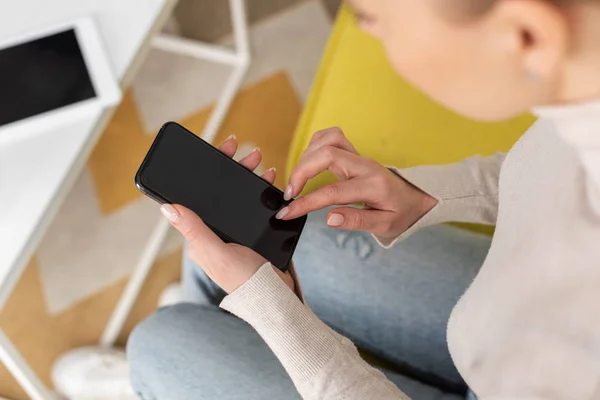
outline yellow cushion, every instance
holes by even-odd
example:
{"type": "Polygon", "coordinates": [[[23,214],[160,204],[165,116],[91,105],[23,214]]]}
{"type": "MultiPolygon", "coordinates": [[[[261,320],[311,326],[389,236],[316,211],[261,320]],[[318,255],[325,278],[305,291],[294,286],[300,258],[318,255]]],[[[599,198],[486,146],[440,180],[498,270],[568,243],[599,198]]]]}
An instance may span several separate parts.
{"type": "MultiPolygon", "coordinates": [[[[391,68],[379,43],[359,30],[350,11],[344,7],[339,14],[310,95],[293,139],[288,159],[287,174],[295,166],[315,131],[332,126],[340,126],[361,154],[373,158],[386,165],[392,165],[402,168],[416,165],[452,163],[474,154],[490,155],[498,151],[507,151],[535,120],[532,116],[527,115],[501,123],[486,123],[476,122],[460,116],[435,103],[400,78],[391,68]]],[[[312,180],[305,191],[311,191],[335,179],[331,174],[325,173],[312,180]]]]}

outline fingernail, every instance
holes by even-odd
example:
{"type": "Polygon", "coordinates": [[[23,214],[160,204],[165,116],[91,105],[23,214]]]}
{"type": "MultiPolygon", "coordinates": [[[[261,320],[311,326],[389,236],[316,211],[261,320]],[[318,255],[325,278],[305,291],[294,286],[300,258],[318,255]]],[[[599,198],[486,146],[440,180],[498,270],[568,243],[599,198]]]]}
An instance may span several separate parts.
{"type": "Polygon", "coordinates": [[[250,152],[253,153],[258,152],[260,151],[260,147],[256,147],[250,152]]]}
{"type": "Polygon", "coordinates": [[[275,172],[276,172],[276,167],[272,167],[270,168],[266,171],[265,172],[265,173],[272,172],[270,171],[275,172]]]}
{"type": "Polygon", "coordinates": [[[232,139],[236,140],[237,138],[235,134],[230,134],[232,135],[228,136],[226,140],[225,140],[226,142],[232,139]]]}
{"type": "Polygon", "coordinates": [[[344,216],[340,214],[334,213],[335,214],[331,214],[327,221],[327,225],[334,227],[338,227],[344,224],[345,220],[344,216]]]}
{"type": "Polygon", "coordinates": [[[286,188],[284,194],[284,200],[288,201],[289,200],[292,198],[292,193],[293,189],[290,183],[286,188]]]}
{"type": "Polygon", "coordinates": [[[283,219],[290,211],[289,207],[285,207],[279,211],[276,215],[276,219],[283,219]]]}
{"type": "Polygon", "coordinates": [[[173,223],[177,223],[180,219],[180,215],[176,208],[173,205],[169,204],[163,204],[160,208],[161,212],[169,221],[173,223]]]}

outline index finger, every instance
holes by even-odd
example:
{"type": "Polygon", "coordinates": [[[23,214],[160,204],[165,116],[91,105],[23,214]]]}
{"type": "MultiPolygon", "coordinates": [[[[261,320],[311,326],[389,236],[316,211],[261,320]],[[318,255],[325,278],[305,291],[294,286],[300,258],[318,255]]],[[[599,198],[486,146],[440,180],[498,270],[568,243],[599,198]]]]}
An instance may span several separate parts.
{"type": "Polygon", "coordinates": [[[368,194],[373,191],[365,190],[367,186],[362,179],[353,179],[353,180],[337,182],[320,188],[313,192],[299,198],[290,203],[278,216],[284,220],[291,220],[321,209],[332,206],[347,205],[371,201],[368,194]]]}
{"type": "Polygon", "coordinates": [[[234,156],[237,150],[238,146],[237,139],[235,135],[230,135],[219,147],[218,149],[227,156],[231,158],[234,156]]]}
{"type": "Polygon", "coordinates": [[[333,127],[316,132],[311,139],[308,146],[303,152],[302,157],[303,157],[325,146],[331,146],[340,148],[354,154],[358,155],[359,153],[352,144],[345,136],[342,130],[337,127],[333,127]]]}
{"type": "Polygon", "coordinates": [[[296,196],[302,191],[308,180],[325,171],[329,171],[335,174],[341,180],[346,180],[358,175],[362,172],[366,172],[363,160],[360,156],[356,155],[335,147],[327,146],[319,149],[305,156],[292,171],[289,181],[289,185],[286,191],[286,201],[296,196]]]}

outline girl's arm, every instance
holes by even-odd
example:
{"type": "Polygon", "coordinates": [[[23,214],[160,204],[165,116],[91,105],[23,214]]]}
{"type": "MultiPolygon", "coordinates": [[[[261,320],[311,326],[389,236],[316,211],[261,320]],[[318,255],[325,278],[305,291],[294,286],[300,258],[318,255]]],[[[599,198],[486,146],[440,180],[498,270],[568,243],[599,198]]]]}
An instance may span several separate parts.
{"type": "Polygon", "coordinates": [[[401,235],[394,238],[383,238],[376,236],[377,240],[384,247],[388,248],[421,228],[428,226],[446,222],[456,222],[479,223],[492,225],[496,222],[498,210],[498,198],[500,169],[505,158],[506,153],[497,153],[490,157],[474,156],[466,159],[459,163],[434,166],[421,166],[405,169],[390,168],[398,175],[416,187],[438,200],[437,205],[401,235]]]}
{"type": "Polygon", "coordinates": [[[300,195],[308,180],[325,171],[333,172],[338,181],[301,196],[279,212],[278,217],[286,220],[297,218],[310,212],[332,206],[337,206],[328,214],[327,223],[331,226],[346,230],[360,230],[373,233],[383,247],[388,247],[422,227],[444,222],[464,222],[494,224],[497,218],[499,175],[505,155],[500,153],[490,157],[473,156],[460,163],[436,166],[422,166],[405,169],[387,168],[375,161],[360,155],[338,127],[316,132],[296,167],[291,172],[286,193],[288,199],[300,195]],[[360,203],[367,205],[362,210],[346,205],[360,203]]]}

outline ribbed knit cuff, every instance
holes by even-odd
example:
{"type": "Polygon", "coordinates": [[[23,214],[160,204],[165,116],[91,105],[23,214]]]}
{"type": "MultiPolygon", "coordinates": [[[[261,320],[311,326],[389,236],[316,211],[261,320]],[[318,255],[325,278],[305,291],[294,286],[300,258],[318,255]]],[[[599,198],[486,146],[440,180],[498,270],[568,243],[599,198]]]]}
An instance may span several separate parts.
{"type": "MultiPolygon", "coordinates": [[[[380,246],[386,249],[390,249],[397,243],[407,238],[417,231],[428,226],[446,222],[448,217],[448,212],[445,207],[446,201],[442,193],[437,193],[439,188],[435,183],[429,181],[435,181],[432,177],[432,169],[436,167],[419,167],[404,169],[400,169],[393,167],[387,167],[393,172],[406,181],[433,197],[438,201],[437,205],[403,233],[393,238],[386,238],[375,235],[372,236],[380,246]]],[[[448,166],[444,166],[443,172],[453,174],[448,166]]]]}
{"type": "Polygon", "coordinates": [[[328,327],[314,315],[310,309],[303,304],[297,296],[281,279],[274,270],[271,264],[267,263],[250,279],[222,301],[220,307],[230,312],[249,323],[262,337],[282,363],[290,375],[301,380],[307,380],[320,370],[332,357],[336,350],[341,346],[340,342],[328,327]]]}
{"type": "Polygon", "coordinates": [[[444,208],[443,206],[444,202],[438,199],[438,204],[408,229],[401,234],[394,238],[385,238],[373,235],[374,238],[379,245],[385,249],[389,249],[399,242],[407,238],[417,231],[425,227],[445,222],[444,215],[444,208]]]}

